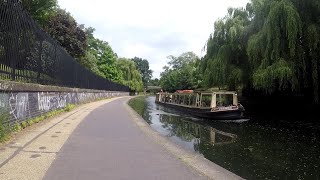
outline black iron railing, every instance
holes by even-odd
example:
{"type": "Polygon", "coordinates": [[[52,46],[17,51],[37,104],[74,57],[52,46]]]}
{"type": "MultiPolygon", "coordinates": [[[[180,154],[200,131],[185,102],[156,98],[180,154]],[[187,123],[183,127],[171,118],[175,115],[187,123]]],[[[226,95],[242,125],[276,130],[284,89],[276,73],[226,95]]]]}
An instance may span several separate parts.
{"type": "Polygon", "coordinates": [[[130,91],[129,87],[116,83],[110,81],[93,73],[76,62],[60,45],[41,29],[22,7],[18,0],[0,0],[0,79],[7,80],[48,85],[54,85],[68,87],[73,87],[89,89],[94,89],[112,91],[130,91]]]}

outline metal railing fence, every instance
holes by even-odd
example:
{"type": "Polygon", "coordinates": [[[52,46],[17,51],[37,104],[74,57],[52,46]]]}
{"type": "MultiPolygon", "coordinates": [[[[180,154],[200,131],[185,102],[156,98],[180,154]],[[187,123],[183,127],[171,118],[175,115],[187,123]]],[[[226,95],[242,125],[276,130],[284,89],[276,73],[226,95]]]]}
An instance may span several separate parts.
{"type": "Polygon", "coordinates": [[[23,8],[19,0],[0,0],[0,79],[14,81],[30,83],[36,83],[46,85],[53,85],[66,87],[115,91],[129,92],[130,91],[129,87],[113,82],[95,74],[78,63],[61,46],[46,33],[39,26],[29,15],[23,8]]]}

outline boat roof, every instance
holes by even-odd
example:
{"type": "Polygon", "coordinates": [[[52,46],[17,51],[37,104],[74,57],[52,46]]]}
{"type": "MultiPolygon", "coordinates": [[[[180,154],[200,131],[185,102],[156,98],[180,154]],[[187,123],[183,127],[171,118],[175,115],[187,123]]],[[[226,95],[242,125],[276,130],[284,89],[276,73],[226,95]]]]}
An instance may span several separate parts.
{"type": "MultiPolygon", "coordinates": [[[[192,94],[197,93],[206,94],[210,95],[208,94],[237,94],[237,92],[235,91],[195,91],[191,92],[187,91],[186,92],[182,92],[168,93],[166,94],[192,94]]],[[[167,92],[162,92],[165,93],[167,92]]]]}

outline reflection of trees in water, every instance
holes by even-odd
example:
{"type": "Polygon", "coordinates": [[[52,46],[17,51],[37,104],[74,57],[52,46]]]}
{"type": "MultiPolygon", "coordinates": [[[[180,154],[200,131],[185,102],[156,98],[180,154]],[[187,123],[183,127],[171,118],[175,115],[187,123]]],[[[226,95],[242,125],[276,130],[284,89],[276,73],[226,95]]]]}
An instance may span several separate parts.
{"type": "Polygon", "coordinates": [[[184,141],[190,142],[195,138],[197,137],[192,133],[191,133],[192,125],[188,123],[184,123],[180,118],[179,116],[170,116],[162,114],[160,114],[160,122],[163,124],[162,127],[170,131],[170,134],[167,136],[176,136],[180,138],[184,141]]]}
{"type": "Polygon", "coordinates": [[[160,122],[163,124],[162,127],[170,131],[170,134],[167,136],[176,136],[185,141],[189,142],[193,142],[195,151],[202,151],[201,147],[204,147],[200,145],[202,144],[219,145],[227,144],[235,142],[235,140],[237,136],[233,134],[224,132],[216,129],[209,126],[205,126],[200,124],[184,120],[179,116],[173,116],[162,114],[160,116],[160,122]]]}
{"type": "Polygon", "coordinates": [[[143,117],[145,121],[149,124],[152,124],[152,120],[151,113],[149,112],[147,107],[148,107],[147,101],[146,101],[145,97],[136,97],[138,98],[131,99],[128,104],[141,116],[143,117]]]}
{"type": "MultiPolygon", "coordinates": [[[[175,135],[182,139],[186,139],[191,135],[191,141],[194,145],[194,150],[203,154],[205,158],[247,179],[319,179],[320,173],[318,170],[320,166],[320,149],[318,131],[302,134],[301,130],[298,131],[280,127],[275,128],[272,126],[261,125],[253,122],[237,123],[201,122],[188,121],[182,117],[169,117],[169,115],[161,115],[160,121],[164,124],[164,128],[170,127],[171,135],[175,135]],[[227,132],[231,132],[237,135],[231,142],[230,134],[224,134],[225,132],[218,130],[223,130],[227,132]],[[190,134],[183,138],[179,137],[185,133],[175,133],[179,131],[185,131],[190,134]],[[224,145],[218,145],[219,142],[224,142],[224,145]]],[[[160,105],[158,108],[163,111],[174,113],[174,112],[167,110],[160,105]]]]}
{"type": "Polygon", "coordinates": [[[319,174],[315,167],[319,167],[319,147],[318,143],[314,144],[308,141],[307,137],[302,137],[296,136],[293,132],[277,131],[273,129],[265,127],[252,125],[248,126],[242,125],[239,129],[235,131],[239,137],[236,143],[229,144],[228,146],[212,146],[211,144],[201,143],[200,146],[201,152],[206,158],[231,171],[247,179],[287,179],[305,179],[319,179],[319,174]]]}

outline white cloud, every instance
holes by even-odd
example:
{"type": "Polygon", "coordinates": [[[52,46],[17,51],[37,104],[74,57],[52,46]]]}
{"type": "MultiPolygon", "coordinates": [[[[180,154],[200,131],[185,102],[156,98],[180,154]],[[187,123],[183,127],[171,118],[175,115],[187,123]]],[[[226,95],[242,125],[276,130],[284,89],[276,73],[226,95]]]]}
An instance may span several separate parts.
{"type": "Polygon", "coordinates": [[[163,66],[166,64],[168,55],[173,55],[177,56],[187,51],[194,51],[198,56],[205,55],[201,51],[205,44],[207,39],[212,31],[214,23],[217,19],[225,16],[227,12],[227,7],[244,7],[249,0],[163,0],[159,1],[145,0],[110,0],[106,1],[98,0],[59,0],[60,7],[65,9],[71,13],[79,23],[96,28],[96,36],[110,43],[115,52],[120,56],[130,58],[135,56],[148,59],[152,70],[154,71],[154,77],[158,78],[163,66]]]}

